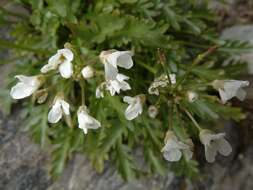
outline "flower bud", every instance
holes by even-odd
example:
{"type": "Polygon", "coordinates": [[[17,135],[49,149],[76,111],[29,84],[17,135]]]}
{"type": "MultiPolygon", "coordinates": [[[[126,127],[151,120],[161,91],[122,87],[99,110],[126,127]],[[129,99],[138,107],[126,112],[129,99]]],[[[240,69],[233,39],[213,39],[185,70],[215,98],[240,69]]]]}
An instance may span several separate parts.
{"type": "Polygon", "coordinates": [[[156,106],[152,105],[150,107],[149,105],[148,111],[149,117],[154,118],[157,116],[158,112],[158,110],[156,106]]]}
{"type": "Polygon", "coordinates": [[[41,89],[43,90],[39,90],[35,92],[33,98],[34,96],[34,101],[38,100],[36,101],[40,104],[41,104],[45,102],[47,98],[48,94],[47,90],[45,89],[41,89]]]}
{"type": "Polygon", "coordinates": [[[188,101],[192,103],[193,102],[197,100],[198,98],[198,94],[196,92],[192,91],[188,91],[187,93],[188,101]]]}
{"type": "Polygon", "coordinates": [[[90,66],[85,66],[82,70],[81,72],[84,79],[88,79],[93,77],[94,75],[94,69],[90,66]]]}

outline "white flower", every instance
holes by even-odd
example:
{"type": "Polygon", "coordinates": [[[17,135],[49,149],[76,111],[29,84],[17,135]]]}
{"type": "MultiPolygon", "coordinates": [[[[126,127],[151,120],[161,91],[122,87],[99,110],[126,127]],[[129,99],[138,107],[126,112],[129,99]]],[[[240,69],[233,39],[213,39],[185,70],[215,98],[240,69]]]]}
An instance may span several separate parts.
{"type": "Polygon", "coordinates": [[[176,84],[176,75],[172,73],[173,74],[169,74],[170,79],[171,83],[172,84],[174,84],[172,85],[176,84]]]}
{"type": "Polygon", "coordinates": [[[62,118],[63,114],[68,115],[70,115],[69,107],[70,107],[68,103],[64,100],[62,96],[56,96],[56,99],[55,97],[54,103],[51,109],[48,114],[48,121],[51,123],[56,123],[62,118]]]}
{"type": "Polygon", "coordinates": [[[94,69],[90,66],[85,66],[82,70],[81,72],[84,79],[88,79],[93,77],[94,75],[94,69]]]}
{"type": "Polygon", "coordinates": [[[94,118],[89,115],[86,106],[80,106],[77,113],[78,119],[78,125],[79,123],[78,127],[83,130],[84,134],[87,134],[89,128],[90,129],[96,129],[100,127],[101,127],[101,125],[99,121],[98,121],[94,118]]]}
{"type": "Polygon", "coordinates": [[[150,105],[148,109],[148,111],[149,117],[154,118],[157,116],[158,112],[158,110],[156,106],[152,105],[150,105]]]}
{"type": "Polygon", "coordinates": [[[209,130],[205,129],[204,129],[200,131],[199,137],[201,142],[205,147],[205,156],[207,161],[211,163],[215,161],[215,158],[218,152],[223,155],[226,156],[228,156],[232,151],[232,147],[224,137],[225,137],[225,133],[220,133],[216,134],[209,130]]]}
{"type": "Polygon", "coordinates": [[[198,98],[198,94],[196,92],[192,91],[188,91],[187,93],[188,101],[192,103],[193,102],[197,100],[198,98]]]}
{"type": "Polygon", "coordinates": [[[61,49],[57,51],[57,53],[50,58],[48,62],[49,63],[45,65],[41,68],[41,72],[44,73],[46,73],[52,70],[56,70],[58,68],[60,73],[63,78],[69,78],[72,76],[73,72],[72,59],[73,61],[74,56],[71,50],[64,48],[66,49],[61,49]]]}
{"type": "Polygon", "coordinates": [[[116,92],[117,93],[119,94],[120,92],[120,90],[127,91],[125,90],[129,90],[131,89],[130,85],[124,80],[128,80],[130,78],[122,74],[117,74],[116,78],[114,80],[110,80],[106,81],[106,89],[109,90],[111,95],[114,96],[116,92]]]}
{"type": "Polygon", "coordinates": [[[169,83],[167,75],[163,75],[165,74],[162,75],[154,80],[154,82],[152,82],[148,90],[149,95],[150,94],[153,94],[158,96],[159,94],[159,88],[163,88],[169,85],[169,83]]]}
{"type": "Polygon", "coordinates": [[[192,158],[193,154],[192,150],[193,146],[191,139],[187,139],[186,142],[187,143],[184,143],[178,140],[177,136],[172,131],[168,131],[166,134],[165,145],[162,149],[163,155],[166,160],[172,162],[179,161],[181,158],[183,154],[186,160],[190,160],[192,158]]]}
{"type": "Polygon", "coordinates": [[[31,95],[37,90],[38,90],[42,83],[43,83],[44,79],[43,77],[39,75],[40,76],[30,76],[18,75],[14,77],[20,81],[15,85],[15,86],[11,88],[10,94],[13,99],[21,99],[27,97],[31,95]]]}
{"type": "Polygon", "coordinates": [[[101,60],[104,65],[105,69],[105,76],[106,80],[108,80],[115,79],[118,73],[117,65],[118,66],[126,69],[130,69],[133,65],[132,55],[133,55],[131,51],[124,51],[111,50],[107,51],[102,51],[99,56],[101,60]]]}
{"type": "Polygon", "coordinates": [[[139,95],[134,97],[125,96],[123,99],[123,101],[129,104],[129,105],[125,111],[125,116],[127,120],[131,120],[135,119],[138,115],[142,113],[143,109],[142,106],[145,100],[145,96],[143,95],[139,95]]]}
{"type": "Polygon", "coordinates": [[[102,82],[96,89],[96,98],[103,98],[104,96],[104,90],[106,87],[106,82],[102,82]]]}
{"type": "Polygon", "coordinates": [[[212,84],[215,89],[219,91],[220,96],[223,103],[227,103],[226,102],[234,97],[236,97],[240,100],[242,101],[245,99],[246,95],[246,91],[241,88],[248,86],[249,85],[249,81],[231,80],[214,80],[212,84]]]}

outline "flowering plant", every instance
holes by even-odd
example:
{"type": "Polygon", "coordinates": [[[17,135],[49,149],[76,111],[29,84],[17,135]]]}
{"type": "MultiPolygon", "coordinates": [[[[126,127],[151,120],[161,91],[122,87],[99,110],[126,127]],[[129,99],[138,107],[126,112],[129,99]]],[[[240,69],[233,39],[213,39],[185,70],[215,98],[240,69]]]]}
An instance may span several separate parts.
{"type": "Polygon", "coordinates": [[[18,0],[17,3],[27,8],[28,14],[17,18],[23,21],[13,24],[12,33],[16,43],[1,40],[0,45],[14,48],[18,63],[13,73],[19,81],[16,83],[13,79],[9,84],[10,94],[13,99],[20,99],[31,97],[31,101],[24,101],[23,114],[25,126],[43,146],[47,145],[53,149],[52,175],[56,176],[61,173],[67,160],[76,152],[84,153],[91,161],[98,172],[103,171],[105,160],[113,160],[120,174],[127,180],[148,172],[164,174],[169,167],[179,175],[196,176],[198,155],[194,151],[200,141],[204,148],[203,154],[208,162],[214,162],[218,152],[225,156],[229,155],[232,149],[224,133],[214,133],[219,118],[239,120],[244,118],[244,114],[229,102],[234,96],[243,101],[247,93],[242,89],[250,84],[246,81],[236,80],[238,73],[243,72],[245,68],[243,64],[236,64],[230,59],[232,55],[247,51],[251,47],[246,43],[219,39],[216,32],[214,15],[208,9],[206,4],[188,0],[175,1],[145,0],[114,0],[97,1],[66,0],[62,1],[40,0],[18,0]],[[139,166],[135,161],[135,154],[130,150],[143,149],[143,159],[147,165],[139,166]]]}

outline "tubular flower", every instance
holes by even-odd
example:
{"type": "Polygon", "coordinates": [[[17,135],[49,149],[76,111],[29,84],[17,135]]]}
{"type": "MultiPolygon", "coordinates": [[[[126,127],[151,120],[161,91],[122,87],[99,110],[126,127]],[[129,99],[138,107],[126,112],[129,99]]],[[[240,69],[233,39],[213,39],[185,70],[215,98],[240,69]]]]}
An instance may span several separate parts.
{"type": "Polygon", "coordinates": [[[238,97],[237,98],[242,101],[245,99],[246,95],[246,91],[241,88],[246,87],[249,85],[249,81],[231,80],[214,80],[212,84],[214,88],[215,89],[219,91],[220,96],[223,103],[227,103],[226,102],[234,97],[238,97]]]}
{"type": "Polygon", "coordinates": [[[193,146],[191,139],[187,139],[186,142],[186,143],[179,141],[177,137],[174,133],[173,131],[168,131],[166,134],[165,145],[162,149],[163,155],[166,160],[172,162],[179,161],[181,158],[183,154],[186,160],[190,160],[192,158],[193,154],[192,150],[193,146]]]}
{"type": "Polygon", "coordinates": [[[83,130],[84,134],[87,134],[89,128],[90,129],[96,129],[101,127],[101,125],[99,121],[98,121],[94,118],[88,114],[88,111],[86,106],[80,106],[77,113],[78,119],[78,125],[79,123],[78,127],[83,130]]]}
{"type": "Polygon", "coordinates": [[[63,114],[68,115],[70,115],[69,107],[70,107],[68,103],[64,100],[62,96],[56,96],[55,101],[54,99],[54,103],[51,109],[48,114],[48,119],[49,123],[56,123],[62,118],[63,114]]]}
{"type": "Polygon", "coordinates": [[[220,133],[216,134],[210,130],[204,129],[200,131],[199,137],[201,142],[205,147],[205,156],[207,161],[211,163],[215,161],[215,158],[218,152],[224,156],[228,156],[232,151],[232,147],[224,137],[225,137],[225,133],[220,133]]]}
{"type": "Polygon", "coordinates": [[[13,99],[21,99],[27,97],[31,95],[36,91],[37,91],[44,81],[44,79],[42,75],[34,76],[16,75],[15,78],[17,78],[19,81],[16,85],[11,88],[10,94],[13,99]]]}
{"type": "Polygon", "coordinates": [[[47,64],[42,67],[40,71],[43,73],[46,73],[52,70],[60,69],[59,70],[60,73],[63,78],[69,78],[72,76],[73,72],[72,59],[73,61],[74,56],[71,50],[64,48],[66,49],[61,49],[57,51],[57,53],[50,58],[47,64]]]}

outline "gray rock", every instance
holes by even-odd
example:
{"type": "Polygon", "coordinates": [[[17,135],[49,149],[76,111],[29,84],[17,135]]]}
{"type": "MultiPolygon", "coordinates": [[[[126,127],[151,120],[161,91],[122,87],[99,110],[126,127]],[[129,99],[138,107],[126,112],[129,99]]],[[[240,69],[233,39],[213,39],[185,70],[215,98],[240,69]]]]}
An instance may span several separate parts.
{"type": "Polygon", "coordinates": [[[0,125],[0,178],[0,189],[9,190],[43,190],[47,188],[51,182],[51,181],[47,172],[47,154],[41,150],[41,148],[37,145],[30,139],[28,135],[24,134],[21,130],[20,120],[18,117],[18,113],[13,113],[12,117],[4,118],[2,114],[0,117],[1,124],[0,125]]]}
{"type": "MultiPolygon", "coordinates": [[[[226,29],[222,32],[221,37],[223,39],[231,39],[245,41],[250,42],[253,46],[253,25],[237,25],[226,29]]],[[[248,70],[250,74],[253,74],[253,49],[251,52],[244,54],[240,56],[234,57],[235,59],[239,59],[243,60],[248,63],[248,70]]]]}

